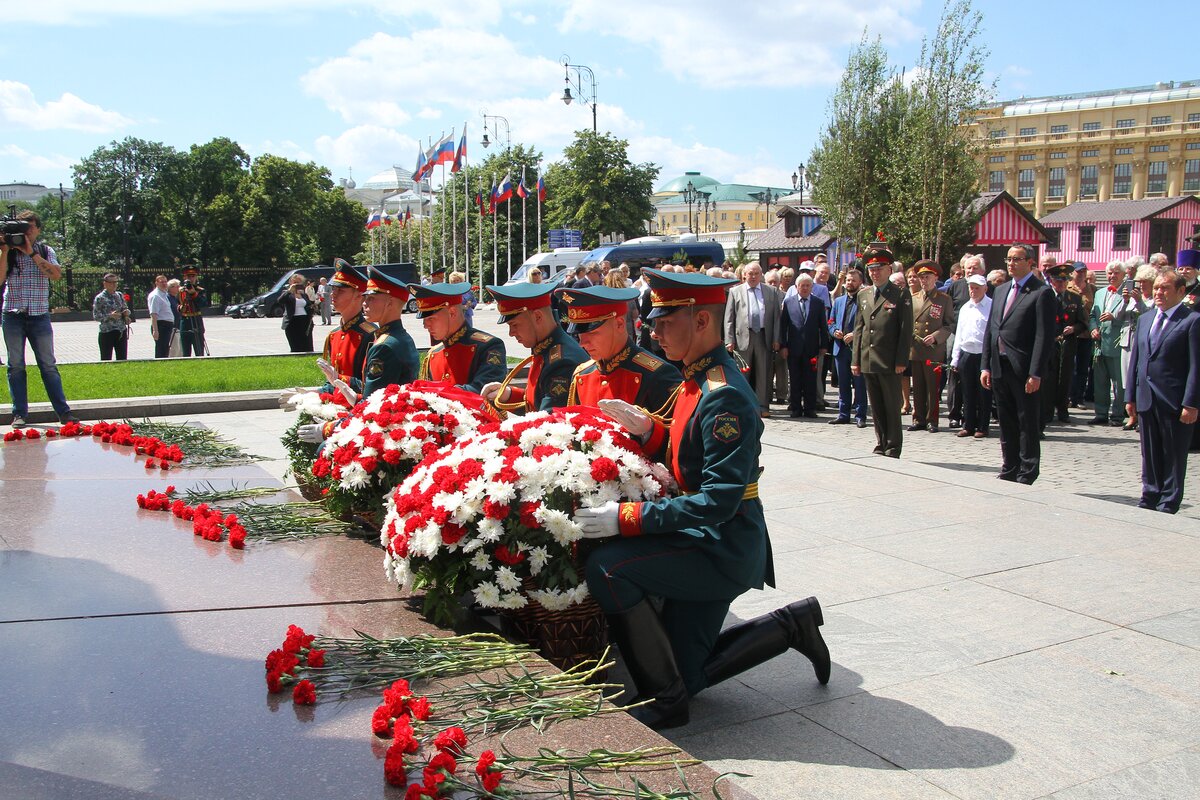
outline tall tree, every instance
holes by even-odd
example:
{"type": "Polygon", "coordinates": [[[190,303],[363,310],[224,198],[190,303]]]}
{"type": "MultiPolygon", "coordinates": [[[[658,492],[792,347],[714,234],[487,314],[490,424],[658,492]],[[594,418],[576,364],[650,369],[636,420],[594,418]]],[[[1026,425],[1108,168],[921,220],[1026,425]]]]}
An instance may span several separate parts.
{"type": "Polygon", "coordinates": [[[180,183],[179,197],[174,209],[178,217],[176,224],[180,230],[185,249],[182,258],[208,267],[227,257],[241,261],[240,242],[242,231],[242,198],[240,192],[243,177],[250,165],[250,158],[237,142],[221,137],[202,145],[193,145],[183,159],[183,178],[180,183]]]}
{"type": "Polygon", "coordinates": [[[908,109],[902,128],[891,149],[887,167],[891,184],[904,189],[893,193],[889,205],[889,221],[899,240],[905,242],[917,256],[940,261],[944,253],[957,254],[959,247],[968,244],[974,223],[967,211],[978,190],[982,169],[978,141],[963,124],[991,97],[995,86],[985,84],[983,76],[988,50],[979,41],[983,16],[973,8],[971,0],[947,0],[934,39],[924,41],[920,61],[907,100],[908,109]]]}
{"type": "Polygon", "coordinates": [[[633,164],[628,157],[628,142],[610,135],[578,130],[574,142],[563,150],[564,159],[551,165],[545,175],[548,196],[544,217],[547,227],[581,229],[585,248],[597,246],[601,235],[614,233],[629,236],[641,235],[654,214],[651,196],[660,168],[652,163],[633,164]]]}
{"type": "Polygon", "coordinates": [[[869,41],[865,32],[859,44],[851,53],[840,82],[829,102],[829,121],[810,157],[809,167],[814,186],[814,203],[822,208],[825,230],[861,248],[871,241],[877,231],[886,227],[890,190],[887,171],[889,143],[898,133],[906,106],[901,79],[889,68],[887,54],[879,38],[869,41]]]}

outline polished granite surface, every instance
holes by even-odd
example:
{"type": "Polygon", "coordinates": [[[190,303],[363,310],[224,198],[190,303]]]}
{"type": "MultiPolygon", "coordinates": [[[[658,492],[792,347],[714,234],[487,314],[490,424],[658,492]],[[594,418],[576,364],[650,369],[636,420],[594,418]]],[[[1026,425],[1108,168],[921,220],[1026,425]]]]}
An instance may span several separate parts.
{"type": "MultiPolygon", "coordinates": [[[[384,580],[380,550],[368,542],[332,536],[301,542],[250,544],[244,552],[193,537],[189,526],[168,514],[137,509],[135,495],[171,483],[180,488],[198,482],[280,485],[257,466],[150,473],[124,449],[86,440],[11,442],[0,447],[0,499],[7,519],[0,535],[0,651],[5,657],[0,737],[0,798],[259,798],[402,797],[382,780],[383,749],[370,733],[371,696],[310,707],[293,706],[289,694],[269,695],[261,659],[280,642],[289,623],[331,635],[349,635],[354,629],[381,636],[433,631],[384,580]]],[[[622,713],[551,726],[544,736],[525,730],[505,739],[511,749],[530,753],[538,747],[625,748],[666,743],[622,713]]],[[[717,775],[703,766],[687,770],[693,788],[706,789],[717,775]]],[[[674,771],[645,776],[653,786],[679,784],[674,771]]],[[[725,797],[747,795],[731,786],[725,797]]]]}

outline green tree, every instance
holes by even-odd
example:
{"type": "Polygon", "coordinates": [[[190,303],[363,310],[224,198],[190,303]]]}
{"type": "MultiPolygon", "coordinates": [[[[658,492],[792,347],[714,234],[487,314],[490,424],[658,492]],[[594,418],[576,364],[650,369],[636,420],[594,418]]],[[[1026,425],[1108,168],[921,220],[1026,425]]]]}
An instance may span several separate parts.
{"type": "Polygon", "coordinates": [[[549,166],[545,175],[548,196],[543,218],[547,228],[568,228],[582,230],[584,247],[597,247],[601,235],[614,233],[635,237],[644,233],[646,221],[655,216],[651,196],[660,168],[652,163],[633,164],[628,157],[628,142],[610,135],[577,130],[574,142],[563,150],[564,159],[549,166]]]}
{"type": "Polygon", "coordinates": [[[242,180],[240,189],[244,209],[243,220],[242,255],[250,263],[264,264],[272,263],[281,268],[304,266],[317,262],[321,253],[321,246],[315,234],[313,215],[320,195],[333,189],[334,185],[327,169],[310,162],[305,164],[278,156],[267,154],[255,159],[242,180]]]}
{"type": "Polygon", "coordinates": [[[183,261],[196,262],[206,267],[219,263],[224,259],[241,260],[240,243],[243,225],[241,188],[243,179],[250,164],[250,158],[237,142],[221,137],[202,145],[193,145],[183,160],[183,175],[179,185],[179,195],[173,209],[184,249],[180,256],[183,261]]]}
{"type": "Polygon", "coordinates": [[[890,190],[887,172],[889,141],[898,133],[906,105],[902,82],[889,67],[887,55],[878,37],[869,42],[865,32],[859,44],[851,53],[842,78],[829,103],[829,121],[810,157],[809,167],[814,187],[814,203],[821,207],[825,230],[840,238],[849,239],[858,249],[870,242],[876,232],[886,226],[890,190]]]}
{"type": "Polygon", "coordinates": [[[888,161],[889,183],[904,190],[891,193],[887,217],[896,239],[906,244],[914,256],[941,261],[943,254],[957,255],[960,248],[969,244],[975,220],[969,218],[968,208],[978,192],[982,170],[979,142],[963,124],[990,98],[995,86],[983,83],[984,63],[989,53],[979,40],[983,15],[972,8],[971,0],[947,0],[935,37],[924,42],[915,80],[907,94],[907,112],[898,137],[893,141],[888,161]]]}

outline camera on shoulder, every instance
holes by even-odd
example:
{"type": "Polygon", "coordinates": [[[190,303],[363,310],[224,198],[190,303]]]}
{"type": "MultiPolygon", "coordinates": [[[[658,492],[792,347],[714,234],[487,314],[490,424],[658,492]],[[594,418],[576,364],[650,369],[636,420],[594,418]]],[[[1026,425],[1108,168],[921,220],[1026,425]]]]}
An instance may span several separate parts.
{"type": "Polygon", "coordinates": [[[10,205],[8,214],[0,219],[0,236],[6,246],[24,247],[26,241],[26,237],[31,226],[30,220],[18,219],[15,205],[10,205]]]}

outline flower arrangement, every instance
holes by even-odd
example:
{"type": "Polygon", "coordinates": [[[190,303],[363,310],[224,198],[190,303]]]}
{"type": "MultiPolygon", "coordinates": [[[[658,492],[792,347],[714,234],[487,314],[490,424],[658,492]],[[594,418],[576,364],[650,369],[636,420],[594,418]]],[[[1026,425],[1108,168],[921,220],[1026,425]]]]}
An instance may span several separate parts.
{"type": "Polygon", "coordinates": [[[532,601],[551,611],[564,610],[589,598],[573,550],[582,533],[570,516],[577,507],[600,505],[608,501],[655,499],[673,490],[674,484],[666,469],[649,461],[619,425],[595,409],[575,407],[517,417],[485,425],[425,460],[393,492],[381,534],[387,576],[405,589],[426,588],[424,614],[441,625],[453,620],[457,595],[469,590],[479,606],[491,609],[520,609],[532,601]]]}
{"type": "Polygon", "coordinates": [[[312,465],[312,474],[328,488],[323,501],[334,515],[353,513],[372,517],[377,525],[382,518],[388,493],[411,473],[415,465],[452,441],[463,438],[482,425],[496,421],[495,411],[480,396],[440,383],[420,381],[403,386],[391,385],[373,393],[366,401],[357,404],[350,415],[342,418],[325,443],[322,453],[312,465]]]}
{"type": "Polygon", "coordinates": [[[311,469],[319,448],[318,444],[299,441],[298,430],[302,425],[331,422],[349,413],[350,408],[347,401],[340,392],[330,394],[313,391],[298,393],[288,400],[289,405],[298,412],[297,421],[283,433],[281,441],[288,454],[289,471],[300,485],[301,492],[309,499],[320,499],[320,489],[309,492],[306,485],[312,478],[311,469]]]}

